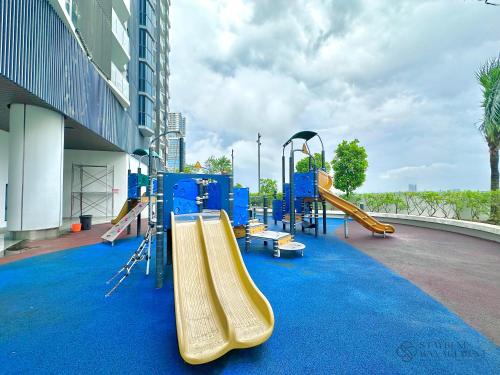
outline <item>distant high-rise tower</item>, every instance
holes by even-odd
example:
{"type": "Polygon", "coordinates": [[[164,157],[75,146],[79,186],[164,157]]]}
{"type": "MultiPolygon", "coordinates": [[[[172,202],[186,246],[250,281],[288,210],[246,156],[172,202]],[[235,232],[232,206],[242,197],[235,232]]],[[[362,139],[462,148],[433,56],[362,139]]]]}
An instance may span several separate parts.
{"type": "Polygon", "coordinates": [[[417,184],[409,184],[408,189],[409,192],[417,192],[417,184]]]}
{"type": "MultiPolygon", "coordinates": [[[[168,151],[167,166],[170,171],[177,171],[179,167],[179,136],[175,134],[168,134],[168,151]]],[[[186,131],[186,120],[184,116],[180,113],[168,113],[168,131],[177,131],[181,132],[182,136],[185,137],[186,131]]],[[[185,147],[184,150],[184,159],[185,161],[185,147]]]]}

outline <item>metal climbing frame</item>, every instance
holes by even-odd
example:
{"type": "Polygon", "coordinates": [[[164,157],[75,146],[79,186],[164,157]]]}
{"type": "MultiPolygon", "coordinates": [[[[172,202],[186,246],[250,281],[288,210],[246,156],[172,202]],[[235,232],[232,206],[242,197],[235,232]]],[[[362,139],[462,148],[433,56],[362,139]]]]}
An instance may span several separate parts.
{"type": "Polygon", "coordinates": [[[114,195],[113,191],[114,183],[114,167],[109,165],[100,165],[78,164],[72,163],[71,188],[71,219],[77,214],[81,215],[93,213],[108,218],[113,217],[114,205],[114,195]]]}

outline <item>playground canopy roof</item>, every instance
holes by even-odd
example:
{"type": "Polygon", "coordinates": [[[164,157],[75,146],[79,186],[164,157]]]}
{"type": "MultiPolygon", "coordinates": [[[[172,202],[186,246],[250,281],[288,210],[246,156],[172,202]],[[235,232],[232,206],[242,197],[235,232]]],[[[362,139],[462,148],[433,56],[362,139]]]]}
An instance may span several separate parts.
{"type": "MultiPolygon", "coordinates": [[[[139,148],[135,150],[134,150],[132,154],[138,156],[145,156],[149,155],[149,150],[147,149],[143,149],[139,148]]],[[[153,150],[152,149],[151,156],[156,158],[160,158],[160,156],[153,150]]]]}
{"type": "Polygon", "coordinates": [[[307,141],[314,137],[318,135],[316,132],[310,131],[301,131],[296,133],[292,136],[291,135],[290,139],[282,146],[285,147],[289,144],[295,139],[303,139],[306,141],[307,141]]]}

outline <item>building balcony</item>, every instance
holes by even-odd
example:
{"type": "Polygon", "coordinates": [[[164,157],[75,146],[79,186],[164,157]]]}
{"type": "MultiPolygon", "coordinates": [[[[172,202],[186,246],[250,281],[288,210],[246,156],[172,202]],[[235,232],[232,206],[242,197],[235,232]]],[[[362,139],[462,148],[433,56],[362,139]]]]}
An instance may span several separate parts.
{"type": "Polygon", "coordinates": [[[127,31],[121,22],[114,10],[112,10],[112,31],[114,36],[112,46],[112,59],[116,66],[125,66],[130,60],[130,52],[129,37],[127,31]]]}
{"type": "Polygon", "coordinates": [[[113,10],[114,10],[119,18],[123,23],[127,21],[130,17],[131,15],[131,9],[130,0],[113,0],[112,5],[113,10]]]}
{"type": "Polygon", "coordinates": [[[130,104],[129,89],[129,83],[127,79],[125,74],[120,71],[112,62],[111,65],[111,80],[109,81],[111,89],[124,108],[128,108],[130,104]]]}

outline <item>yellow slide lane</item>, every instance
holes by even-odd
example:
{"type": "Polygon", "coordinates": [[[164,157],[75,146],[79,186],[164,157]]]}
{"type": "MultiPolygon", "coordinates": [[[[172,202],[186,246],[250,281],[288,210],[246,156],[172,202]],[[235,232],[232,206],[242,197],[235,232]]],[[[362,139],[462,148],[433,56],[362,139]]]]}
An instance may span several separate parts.
{"type": "MultiPolygon", "coordinates": [[[[111,223],[114,225],[118,223],[129,211],[128,206],[128,201],[126,200],[121,209],[117,217],[111,220],[111,223]]],[[[136,202],[135,202],[131,205],[130,209],[134,208],[134,207],[136,204],[136,202]]]]}
{"type": "Polygon", "coordinates": [[[318,171],[318,184],[319,194],[327,201],[350,216],[364,227],[373,232],[381,234],[388,233],[395,233],[395,228],[391,225],[382,223],[372,217],[355,205],[339,197],[331,192],[330,189],[332,186],[332,179],[329,175],[322,171],[318,171]]]}
{"type": "Polygon", "coordinates": [[[265,342],[271,336],[274,326],[274,316],[270,304],[253,282],[245,266],[227,214],[222,210],[220,218],[215,220],[204,220],[200,217],[195,221],[177,221],[172,213],[172,225],[174,288],[176,321],[179,350],[183,359],[190,364],[199,364],[209,362],[223,355],[230,350],[238,348],[248,348],[265,342]]]}

